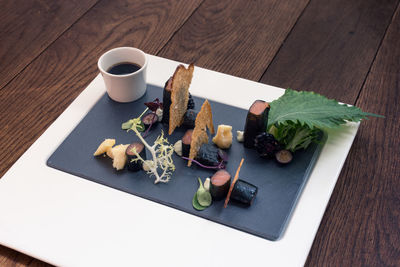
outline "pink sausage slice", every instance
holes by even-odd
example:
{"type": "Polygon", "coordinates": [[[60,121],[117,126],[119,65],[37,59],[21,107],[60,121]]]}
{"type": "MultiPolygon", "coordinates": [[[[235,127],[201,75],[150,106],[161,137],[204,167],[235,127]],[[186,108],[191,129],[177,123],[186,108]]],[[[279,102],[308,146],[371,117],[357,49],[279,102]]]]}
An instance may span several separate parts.
{"type": "Polygon", "coordinates": [[[182,143],[186,145],[190,145],[191,144],[193,129],[189,129],[189,131],[188,129],[182,139],[182,143]]]}
{"type": "Polygon", "coordinates": [[[213,175],[211,179],[211,183],[216,186],[221,186],[225,184],[226,182],[230,180],[231,176],[226,170],[219,170],[213,175]]]}
{"type": "Polygon", "coordinates": [[[220,200],[225,198],[228,192],[230,187],[231,175],[225,170],[219,170],[213,175],[211,179],[210,192],[214,200],[220,200]]]}

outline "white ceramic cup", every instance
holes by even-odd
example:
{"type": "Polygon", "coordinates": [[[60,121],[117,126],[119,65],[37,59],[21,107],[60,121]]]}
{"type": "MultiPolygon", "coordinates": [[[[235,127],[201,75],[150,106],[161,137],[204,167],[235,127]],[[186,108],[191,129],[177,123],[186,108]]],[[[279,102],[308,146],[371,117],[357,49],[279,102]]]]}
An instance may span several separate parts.
{"type": "Polygon", "coordinates": [[[145,53],[137,48],[129,47],[118,47],[120,48],[115,48],[108,51],[101,56],[98,61],[98,67],[103,77],[108,95],[112,100],[119,102],[131,102],[137,100],[145,94],[146,90],[146,79],[147,63],[148,61],[145,53]],[[134,63],[142,67],[137,71],[132,73],[119,75],[111,74],[106,72],[112,67],[120,63],[134,63]]]}

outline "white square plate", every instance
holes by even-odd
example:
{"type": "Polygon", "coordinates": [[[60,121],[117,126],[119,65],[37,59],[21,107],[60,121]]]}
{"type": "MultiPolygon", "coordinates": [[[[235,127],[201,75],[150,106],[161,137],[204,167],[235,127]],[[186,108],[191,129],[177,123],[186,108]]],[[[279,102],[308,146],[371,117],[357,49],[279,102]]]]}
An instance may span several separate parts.
{"type": "MultiPolygon", "coordinates": [[[[220,224],[77,177],[46,166],[46,160],[106,91],[102,79],[99,74],[91,83],[11,168],[0,180],[0,240],[1,244],[55,265],[72,266],[117,266],[121,265],[152,266],[205,266],[261,266],[302,266],[305,262],[327,204],[360,124],[350,123],[338,130],[328,132],[328,139],[298,202],[283,237],[277,241],[269,241],[220,224]]],[[[194,95],[247,109],[256,98],[272,101],[285,93],[282,89],[196,67],[190,91],[194,95]]],[[[158,57],[149,55],[148,83],[162,87],[179,63],[158,57]]]]}

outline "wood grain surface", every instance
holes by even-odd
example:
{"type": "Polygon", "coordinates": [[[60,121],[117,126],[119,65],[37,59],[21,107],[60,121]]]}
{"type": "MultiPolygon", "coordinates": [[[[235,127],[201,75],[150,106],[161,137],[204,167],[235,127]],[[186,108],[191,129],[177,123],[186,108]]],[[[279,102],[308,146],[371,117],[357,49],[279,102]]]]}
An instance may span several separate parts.
{"type": "Polygon", "coordinates": [[[195,62],[197,66],[249,79],[258,81],[276,53],[307,4],[309,0],[300,0],[296,1],[286,0],[256,1],[245,1],[239,0],[229,1],[207,0],[200,7],[161,51],[159,56],[185,62],[195,62]]]}
{"type": "MultiPolygon", "coordinates": [[[[179,1],[150,0],[142,1],[132,0],[38,1],[0,1],[0,39],[0,113],[5,115],[0,116],[0,178],[90,82],[98,73],[96,63],[99,56],[108,49],[119,46],[135,46],[149,53],[185,62],[193,62],[198,66],[282,87],[316,91],[345,102],[358,105],[367,111],[386,115],[385,119],[373,119],[363,122],[338,181],[305,266],[400,266],[400,198],[399,129],[400,51],[400,16],[399,1],[393,0],[335,0],[227,1],[205,0],[179,1]]],[[[50,266],[45,263],[0,245],[0,266],[50,266]]]]}
{"type": "Polygon", "coordinates": [[[356,0],[352,1],[342,0],[333,1],[329,0],[310,1],[310,3],[264,75],[260,81],[264,83],[284,88],[290,88],[300,90],[314,91],[346,103],[354,104],[360,90],[396,7],[398,1],[394,0],[379,1],[375,0],[356,0]]]}
{"type": "Polygon", "coordinates": [[[45,1],[35,0],[30,1],[20,0],[0,0],[0,34],[1,38],[0,47],[0,89],[5,85],[53,42],[99,0],[87,0],[55,1],[49,0],[45,1]]]}
{"type": "Polygon", "coordinates": [[[0,113],[16,114],[12,117],[6,116],[0,117],[1,130],[0,139],[8,147],[4,148],[14,154],[2,153],[0,157],[1,164],[0,171],[1,176],[11,165],[43,132],[47,128],[90,82],[97,74],[97,59],[105,51],[118,46],[133,46],[141,48],[148,53],[155,54],[160,50],[171,37],[174,32],[187,18],[200,3],[200,1],[193,1],[184,5],[179,5],[178,1],[140,1],[128,5],[129,1],[119,0],[99,3],[48,48],[33,62],[28,66],[11,82],[0,91],[0,113]],[[180,15],[169,15],[175,11],[180,15]],[[35,126],[31,127],[33,122],[35,126]],[[163,27],[159,27],[161,23],[163,27]]]}
{"type": "Polygon", "coordinates": [[[356,105],[371,112],[385,115],[385,119],[372,118],[362,123],[352,148],[332,196],[307,261],[307,266],[323,266],[328,263],[332,266],[400,266],[400,163],[399,157],[400,153],[400,108],[398,104],[400,96],[400,10],[398,8],[358,99],[356,105]]]}
{"type": "MultiPolygon", "coordinates": [[[[96,62],[99,56],[105,51],[113,47],[124,46],[133,46],[141,48],[148,53],[156,54],[198,6],[202,1],[186,1],[184,6],[178,1],[132,1],[116,0],[114,1],[103,1],[94,7],[82,18],[52,44],[6,86],[0,90],[0,114],[13,114],[13,116],[0,116],[0,138],[2,146],[0,160],[0,175],[1,177],[24,152],[48,127],[91,81],[97,74],[96,62]]],[[[4,247],[0,247],[0,266],[25,265],[45,265],[44,263],[4,247]]]]}

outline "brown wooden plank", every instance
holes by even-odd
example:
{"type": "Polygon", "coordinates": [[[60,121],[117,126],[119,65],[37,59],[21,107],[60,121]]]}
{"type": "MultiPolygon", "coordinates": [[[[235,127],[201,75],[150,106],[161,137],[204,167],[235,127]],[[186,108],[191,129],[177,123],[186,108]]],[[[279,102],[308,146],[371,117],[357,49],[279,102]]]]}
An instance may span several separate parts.
{"type": "Polygon", "coordinates": [[[19,253],[18,252],[6,247],[0,245],[0,266],[16,266],[14,265],[23,266],[28,266],[33,260],[34,259],[26,255],[19,253]]]}
{"type": "Polygon", "coordinates": [[[22,267],[22,266],[37,267],[49,267],[53,265],[51,265],[41,261],[33,258],[29,256],[18,252],[6,247],[0,245],[0,266],[5,267],[17,266],[22,267]]]}
{"type": "Polygon", "coordinates": [[[18,252],[6,247],[0,245],[0,266],[5,267],[18,266],[23,267],[21,266],[38,267],[48,267],[53,265],[51,265],[43,262],[26,255],[18,252]]]}
{"type": "Polygon", "coordinates": [[[41,134],[49,125],[86,86],[97,74],[97,59],[104,52],[113,47],[122,46],[133,46],[141,48],[150,53],[156,53],[165,44],[180,25],[186,20],[201,1],[192,1],[180,6],[179,1],[139,1],[120,0],[101,2],[88,12],[84,17],[53,44],[19,75],[9,84],[0,91],[0,113],[5,114],[13,114],[13,116],[1,116],[0,121],[1,128],[0,137],[2,145],[0,150],[16,152],[12,156],[1,153],[0,160],[2,164],[0,168],[0,175],[3,175],[10,166],[41,134]]]}
{"type": "MultiPolygon", "coordinates": [[[[97,74],[97,59],[102,53],[111,48],[121,46],[135,46],[143,49],[148,53],[156,54],[200,4],[201,0],[185,1],[184,5],[178,0],[161,1],[151,0],[143,1],[123,0],[101,1],[87,13],[74,25],[51,45],[47,49],[0,91],[0,113],[8,116],[0,116],[0,178],[11,166],[77,96],[90,82],[97,74]]],[[[36,266],[42,266],[42,262],[35,260],[27,263],[26,257],[32,258],[0,246],[0,266],[12,266],[16,263],[23,265],[36,266]]]]}
{"type": "Polygon", "coordinates": [[[285,88],[289,88],[302,90],[315,91],[347,103],[354,104],[357,96],[370,67],[398,1],[394,0],[356,0],[352,1],[342,0],[312,0],[262,78],[261,82],[285,88]]]}
{"type": "Polygon", "coordinates": [[[257,1],[243,1],[239,0],[231,1],[206,0],[197,11],[179,31],[159,54],[160,56],[184,62],[194,62],[195,65],[241,77],[258,81],[262,75],[301,13],[309,0],[301,0],[297,1],[285,0],[257,1]]]}
{"type": "Polygon", "coordinates": [[[56,0],[58,1],[48,0],[44,1],[36,0],[27,1],[25,0],[0,0],[0,38],[1,42],[0,47],[0,89],[3,87],[46,48],[95,4],[98,0],[76,0],[70,1],[56,0]]]}
{"type": "Polygon", "coordinates": [[[385,115],[386,119],[379,119],[373,118],[362,123],[347,161],[342,171],[342,175],[337,184],[308,258],[306,266],[400,266],[400,162],[399,158],[400,152],[400,74],[400,8],[398,7],[387,33],[358,99],[356,105],[365,110],[385,115]]]}

